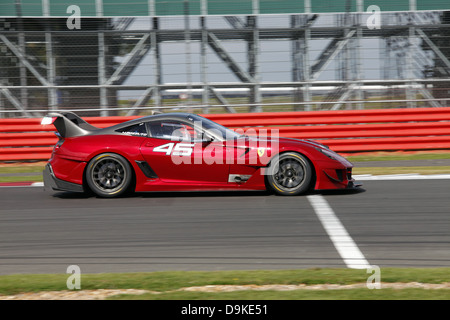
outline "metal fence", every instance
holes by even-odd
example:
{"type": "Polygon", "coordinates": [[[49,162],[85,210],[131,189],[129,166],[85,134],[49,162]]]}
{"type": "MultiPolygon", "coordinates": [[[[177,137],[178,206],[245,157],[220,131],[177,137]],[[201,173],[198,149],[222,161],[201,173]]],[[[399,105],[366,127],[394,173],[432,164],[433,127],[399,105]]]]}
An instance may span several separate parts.
{"type": "Polygon", "coordinates": [[[362,6],[358,9],[340,13],[309,13],[206,15],[199,14],[121,17],[80,17],[78,21],[67,17],[36,17],[24,15],[0,18],[0,117],[38,117],[50,110],[74,110],[85,116],[132,115],[145,114],[155,109],[163,111],[182,110],[205,113],[277,111],[436,107],[450,106],[450,11],[422,11],[376,12],[362,6]]]}

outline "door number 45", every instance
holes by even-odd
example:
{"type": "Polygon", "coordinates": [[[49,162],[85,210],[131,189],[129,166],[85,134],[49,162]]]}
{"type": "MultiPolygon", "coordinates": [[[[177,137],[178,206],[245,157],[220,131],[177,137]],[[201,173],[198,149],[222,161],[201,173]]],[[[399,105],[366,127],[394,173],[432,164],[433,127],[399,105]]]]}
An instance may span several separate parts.
{"type": "Polygon", "coordinates": [[[167,154],[165,155],[184,156],[189,156],[192,154],[193,150],[194,144],[184,143],[177,143],[179,144],[172,143],[168,143],[154,148],[153,151],[155,152],[159,152],[167,154]]]}

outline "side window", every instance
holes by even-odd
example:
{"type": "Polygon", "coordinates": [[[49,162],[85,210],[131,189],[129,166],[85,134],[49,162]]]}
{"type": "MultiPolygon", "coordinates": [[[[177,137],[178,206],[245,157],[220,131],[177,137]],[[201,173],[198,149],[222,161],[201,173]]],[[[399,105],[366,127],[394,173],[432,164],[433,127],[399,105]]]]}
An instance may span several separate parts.
{"type": "Polygon", "coordinates": [[[123,134],[134,136],[138,136],[147,137],[147,132],[146,128],[145,123],[140,123],[135,125],[134,125],[124,128],[116,130],[116,132],[119,132],[123,134]]]}
{"type": "Polygon", "coordinates": [[[153,122],[149,122],[148,125],[150,136],[154,138],[164,139],[174,141],[193,141],[201,139],[201,132],[196,131],[194,128],[189,125],[185,124],[181,122],[171,121],[157,121],[153,122]]]}

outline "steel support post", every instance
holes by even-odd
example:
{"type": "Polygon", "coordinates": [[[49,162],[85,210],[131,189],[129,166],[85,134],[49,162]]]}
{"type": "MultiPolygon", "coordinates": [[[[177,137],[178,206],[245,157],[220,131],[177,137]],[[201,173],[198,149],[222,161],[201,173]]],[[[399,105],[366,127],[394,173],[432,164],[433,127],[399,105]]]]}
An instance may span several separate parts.
{"type": "Polygon", "coordinates": [[[203,113],[209,113],[209,94],[208,75],[207,77],[208,72],[207,57],[208,37],[206,21],[206,17],[208,14],[208,0],[201,0],[201,15],[200,19],[201,37],[201,80],[203,84],[202,99],[202,105],[206,107],[203,108],[203,113]]]}
{"type": "Polygon", "coordinates": [[[151,35],[151,40],[154,45],[154,71],[155,81],[153,93],[153,98],[154,104],[156,109],[162,105],[161,90],[159,86],[162,84],[162,69],[160,53],[160,41],[157,33],[159,29],[159,17],[153,17],[153,29],[151,35]]]}
{"type": "Polygon", "coordinates": [[[187,102],[188,106],[191,106],[193,97],[192,90],[192,71],[191,48],[191,34],[190,23],[189,4],[189,0],[183,0],[184,10],[184,37],[185,43],[186,71],[187,93],[187,102]]]}
{"type": "MultiPolygon", "coordinates": [[[[22,59],[19,56],[19,68],[20,84],[22,88],[20,90],[20,98],[21,104],[24,109],[28,109],[28,91],[25,87],[27,86],[27,72],[26,67],[22,59]]],[[[22,56],[25,56],[25,35],[23,31],[22,11],[22,7],[21,0],[16,0],[15,4],[16,8],[18,28],[18,45],[22,56]]]]}
{"type": "MultiPolygon", "coordinates": [[[[292,82],[306,82],[310,80],[309,44],[310,34],[308,20],[308,16],[291,15],[291,28],[295,29],[303,27],[306,29],[300,33],[296,32],[292,40],[292,82]]],[[[294,94],[294,110],[310,110],[312,109],[311,105],[299,106],[298,103],[311,101],[310,89],[310,85],[304,85],[303,88],[295,87],[294,94]]]]}
{"type": "MultiPolygon", "coordinates": [[[[302,70],[304,70],[303,62],[302,51],[304,47],[304,39],[301,38],[298,32],[295,32],[295,36],[293,38],[291,43],[292,67],[292,79],[293,83],[303,81],[304,79],[302,70]]],[[[294,110],[299,110],[301,109],[297,103],[303,102],[303,92],[301,88],[296,86],[293,93],[294,110]]],[[[301,16],[297,15],[291,15],[291,28],[295,29],[301,27],[301,16]]]]}
{"type": "Polygon", "coordinates": [[[0,90],[0,118],[3,118],[4,117],[4,113],[3,112],[5,108],[4,109],[4,104],[2,94],[0,90]]]}
{"type": "Polygon", "coordinates": [[[259,72],[259,55],[260,45],[259,43],[260,39],[258,23],[258,16],[260,12],[260,0],[252,0],[252,16],[247,17],[247,24],[248,28],[252,29],[252,33],[251,38],[249,43],[248,41],[248,52],[249,72],[250,76],[254,79],[253,84],[250,89],[251,94],[250,97],[250,102],[252,105],[250,108],[250,112],[262,112],[262,105],[261,107],[262,98],[259,83],[261,79],[259,72]]]}
{"type": "MultiPolygon", "coordinates": [[[[56,75],[56,70],[55,59],[53,55],[53,38],[51,32],[46,32],[45,36],[46,48],[46,52],[47,74],[47,79],[50,85],[55,85],[56,75]]],[[[58,110],[58,104],[57,93],[56,88],[51,87],[47,89],[48,91],[48,102],[50,110],[58,110]]],[[[49,31],[49,27],[48,28],[49,31]]]]}
{"type": "MultiPolygon", "coordinates": [[[[409,33],[410,33],[409,38],[409,49],[407,53],[407,61],[408,59],[407,66],[408,70],[407,75],[408,73],[408,79],[413,80],[414,80],[415,76],[414,75],[414,62],[415,46],[414,42],[415,34],[415,28],[411,26],[409,33]]],[[[407,99],[410,100],[416,100],[417,89],[416,88],[417,84],[416,82],[412,82],[410,86],[407,87],[407,99]]],[[[409,107],[417,107],[416,101],[412,101],[409,103],[409,107]]]]}
{"type": "MultiPolygon", "coordinates": [[[[305,29],[303,33],[296,32],[294,37],[292,39],[292,82],[302,82],[310,80],[310,74],[311,70],[309,60],[309,45],[310,33],[308,21],[308,16],[293,15],[291,18],[291,28],[295,29],[304,27],[305,29]]],[[[294,110],[311,110],[311,105],[299,106],[298,102],[311,101],[310,86],[306,84],[303,88],[295,87],[294,94],[294,110]]]]}
{"type": "MultiPolygon", "coordinates": [[[[413,67],[414,45],[413,41],[414,41],[415,28],[410,26],[409,30],[408,43],[408,49],[406,55],[406,57],[407,79],[412,80],[414,79],[413,67]]],[[[410,101],[407,104],[409,108],[413,108],[416,107],[416,103],[412,100],[416,100],[416,91],[414,87],[416,83],[411,83],[411,85],[406,86],[406,99],[410,101]]]]}
{"type": "MultiPolygon", "coordinates": [[[[342,80],[348,81],[350,80],[354,80],[353,69],[353,65],[354,64],[350,63],[352,56],[353,51],[354,53],[354,40],[352,37],[344,48],[342,62],[342,80]]],[[[352,23],[352,15],[348,10],[344,15],[344,34],[348,34],[350,30],[349,28],[352,23]]],[[[343,94],[338,101],[342,102],[352,98],[352,93],[348,92],[349,88],[345,85],[345,90],[343,94]]],[[[348,103],[344,105],[346,109],[352,109],[353,105],[348,103]]],[[[333,105],[332,109],[336,109],[339,108],[335,105],[333,105]]]]}
{"type": "Polygon", "coordinates": [[[251,35],[247,42],[248,67],[249,66],[248,72],[250,77],[254,79],[253,83],[250,87],[250,102],[252,105],[250,108],[250,112],[262,112],[261,103],[261,95],[259,81],[259,67],[258,63],[259,47],[259,32],[257,24],[257,16],[253,15],[247,17],[247,24],[248,28],[252,30],[251,35]]]}
{"type": "MultiPolygon", "coordinates": [[[[201,82],[203,83],[202,92],[202,97],[203,113],[209,113],[209,89],[207,73],[207,56],[208,36],[206,28],[206,16],[201,16],[200,18],[201,34],[202,32],[201,39],[201,46],[200,50],[201,58],[200,56],[201,70],[201,82]]],[[[204,2],[206,1],[201,1],[204,2]]]]}
{"type": "MultiPolygon", "coordinates": [[[[313,11],[311,11],[311,0],[304,0],[304,10],[308,15],[304,24],[305,28],[304,35],[304,43],[302,55],[303,76],[303,80],[307,83],[303,88],[303,97],[304,101],[308,102],[312,102],[312,99],[309,82],[311,79],[311,74],[310,51],[310,47],[311,33],[310,26],[313,21],[318,17],[313,15],[310,22],[309,18],[309,14],[313,11]]],[[[312,104],[306,104],[303,108],[307,111],[312,111],[312,104]]]]}
{"type": "MultiPolygon", "coordinates": [[[[357,0],[357,10],[358,12],[356,16],[357,21],[356,22],[357,27],[356,36],[356,80],[363,80],[362,67],[362,37],[363,29],[362,31],[363,23],[363,15],[364,9],[363,0],[357,0]]],[[[364,93],[362,87],[362,85],[359,81],[358,86],[355,92],[356,100],[360,101],[364,101],[364,93]]],[[[356,104],[356,109],[364,109],[364,102],[356,104]]]]}
{"type": "Polygon", "coordinates": [[[104,33],[99,31],[98,36],[98,49],[99,53],[98,62],[98,74],[99,80],[98,80],[100,87],[100,108],[103,110],[100,112],[100,116],[109,116],[109,111],[104,109],[108,109],[107,88],[103,86],[106,84],[106,68],[105,64],[106,54],[104,33]]]}
{"type": "MultiPolygon", "coordinates": [[[[414,22],[412,10],[416,10],[416,4],[415,0],[410,0],[409,3],[410,11],[412,11],[408,13],[409,26],[408,31],[409,31],[408,40],[408,46],[406,56],[407,79],[412,80],[414,79],[413,66],[413,62],[415,50],[414,37],[415,39],[415,27],[413,26],[414,22]]],[[[416,103],[412,100],[416,99],[415,83],[414,82],[410,84],[412,85],[406,87],[406,99],[410,101],[407,105],[410,108],[416,107],[416,103]]]]}
{"type": "MultiPolygon", "coordinates": [[[[380,77],[382,80],[386,80],[390,79],[390,74],[391,76],[392,72],[391,68],[393,67],[392,64],[391,49],[389,37],[381,37],[379,40],[379,44],[380,48],[379,53],[379,58],[382,66],[381,68],[380,77]]],[[[387,91],[387,95],[391,97],[395,96],[393,90],[390,86],[387,91]]]]}
{"type": "MultiPolygon", "coordinates": [[[[309,45],[311,37],[311,32],[308,24],[306,24],[304,35],[304,43],[302,55],[303,61],[302,65],[303,67],[303,80],[309,84],[304,85],[303,90],[303,98],[305,102],[311,102],[312,100],[309,81],[310,81],[311,72],[311,68],[309,56],[309,50],[310,46],[309,45]]],[[[312,105],[307,103],[304,107],[306,111],[312,111],[312,105]]]]}

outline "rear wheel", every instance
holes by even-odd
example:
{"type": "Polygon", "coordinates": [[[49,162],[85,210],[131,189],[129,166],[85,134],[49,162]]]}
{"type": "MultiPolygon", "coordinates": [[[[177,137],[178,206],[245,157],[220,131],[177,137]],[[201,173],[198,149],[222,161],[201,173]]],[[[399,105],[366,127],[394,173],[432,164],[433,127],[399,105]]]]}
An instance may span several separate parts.
{"type": "Polygon", "coordinates": [[[271,171],[267,178],[268,186],[276,193],[282,195],[298,195],[307,192],[310,188],[313,178],[313,170],[311,165],[306,157],[300,154],[292,152],[288,152],[279,155],[278,159],[273,159],[274,163],[271,164],[271,171]]]}
{"type": "Polygon", "coordinates": [[[93,158],[88,164],[86,172],[86,181],[90,189],[99,196],[104,197],[117,197],[126,193],[130,189],[132,181],[132,168],[126,159],[118,154],[110,153],[104,153],[93,158]]]}

